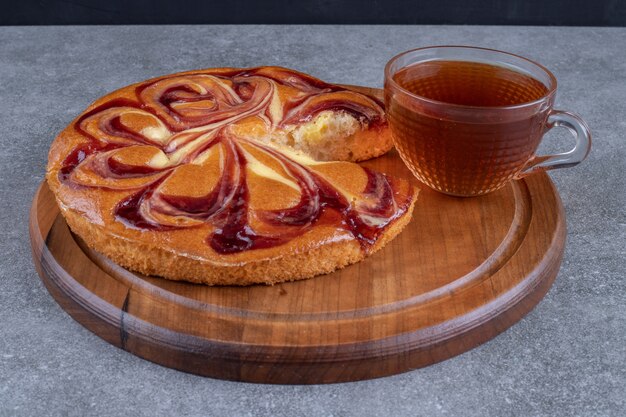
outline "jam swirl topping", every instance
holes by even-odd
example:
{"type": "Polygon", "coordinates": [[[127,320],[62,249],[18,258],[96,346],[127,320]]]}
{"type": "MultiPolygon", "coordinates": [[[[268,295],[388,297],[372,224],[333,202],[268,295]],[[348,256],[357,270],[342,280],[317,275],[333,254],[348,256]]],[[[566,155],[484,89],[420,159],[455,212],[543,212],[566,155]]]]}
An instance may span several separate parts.
{"type": "Polygon", "coordinates": [[[130,192],[112,208],[116,220],[131,228],[142,230],[172,230],[209,224],[213,228],[206,241],[214,251],[223,255],[282,245],[312,229],[315,224],[328,224],[350,232],[365,251],[371,248],[384,228],[408,209],[411,199],[410,193],[399,193],[392,178],[365,168],[366,184],[362,192],[356,193],[333,184],[315,166],[325,164],[235,133],[228,127],[253,117],[270,132],[306,122],[325,109],[346,111],[368,126],[386,123],[381,103],[374,99],[284,68],[263,67],[243,70],[222,70],[170,76],[135,87],[135,99],[114,98],[89,111],[76,120],[73,127],[85,140],[64,159],[58,175],[61,183],[71,186],[130,192]],[[272,180],[298,193],[297,203],[279,209],[250,209],[250,174],[272,180]],[[189,187],[195,191],[185,194],[189,187]]]}

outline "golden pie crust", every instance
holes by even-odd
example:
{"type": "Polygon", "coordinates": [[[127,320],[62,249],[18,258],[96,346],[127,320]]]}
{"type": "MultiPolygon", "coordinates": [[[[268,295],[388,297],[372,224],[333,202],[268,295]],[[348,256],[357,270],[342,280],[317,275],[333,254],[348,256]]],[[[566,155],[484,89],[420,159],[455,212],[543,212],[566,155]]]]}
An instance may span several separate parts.
{"type": "Polygon", "coordinates": [[[46,178],[71,229],[90,246],[122,266],[145,274],[212,285],[269,284],[312,277],[356,262],[379,249],[399,233],[409,220],[418,191],[408,181],[366,169],[351,161],[375,157],[390,149],[391,139],[382,105],[378,100],[279,66],[241,69],[225,68],[200,70],[164,76],[122,88],[96,101],[59,134],[50,149],[46,178]]]}

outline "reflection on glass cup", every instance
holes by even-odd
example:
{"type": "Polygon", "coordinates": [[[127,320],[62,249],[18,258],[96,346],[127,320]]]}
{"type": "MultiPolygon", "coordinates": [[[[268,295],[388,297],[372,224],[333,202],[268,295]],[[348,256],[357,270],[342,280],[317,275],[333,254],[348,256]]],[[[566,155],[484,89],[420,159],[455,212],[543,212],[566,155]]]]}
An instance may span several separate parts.
{"type": "Polygon", "coordinates": [[[417,49],[400,54],[389,61],[385,69],[385,105],[395,144],[404,162],[420,181],[438,191],[455,196],[476,196],[499,189],[510,181],[538,171],[573,166],[585,159],[591,148],[591,137],[588,127],[581,118],[571,113],[552,109],[558,85],[554,75],[544,67],[520,56],[494,50],[470,47],[443,46],[417,49]],[[562,126],[571,131],[576,139],[576,145],[571,151],[550,156],[536,156],[535,153],[544,134],[554,126],[562,126]]]}

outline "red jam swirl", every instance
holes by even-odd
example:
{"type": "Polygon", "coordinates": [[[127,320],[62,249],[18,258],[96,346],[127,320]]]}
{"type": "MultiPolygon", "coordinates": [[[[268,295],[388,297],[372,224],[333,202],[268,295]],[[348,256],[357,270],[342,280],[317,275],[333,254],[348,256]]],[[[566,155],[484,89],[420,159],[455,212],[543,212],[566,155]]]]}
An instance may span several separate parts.
{"type": "Polygon", "coordinates": [[[328,222],[349,232],[368,250],[388,224],[407,210],[410,203],[410,195],[396,202],[393,181],[385,175],[365,169],[368,184],[358,199],[350,201],[342,192],[309,167],[272,148],[248,139],[227,134],[224,127],[243,118],[258,115],[277,125],[300,123],[325,110],[344,110],[371,126],[385,121],[380,101],[364,96],[354,100],[341,99],[344,89],[286,69],[265,67],[245,70],[166,77],[155,82],[145,83],[136,88],[136,100],[114,99],[91,110],[77,120],[73,126],[85,139],[85,144],[76,147],[65,159],[59,173],[61,182],[72,185],[73,170],[84,164],[108,181],[106,189],[115,189],[115,179],[144,178],[149,179],[114,207],[115,218],[129,227],[144,230],[167,230],[209,223],[214,229],[206,241],[216,253],[229,254],[281,245],[307,232],[318,222],[328,222]],[[250,198],[246,174],[247,159],[242,144],[253,147],[277,161],[300,190],[300,200],[294,207],[278,210],[257,210],[254,217],[264,225],[261,233],[250,224],[249,211],[250,198]],[[217,183],[207,195],[199,197],[173,196],[159,191],[159,187],[181,166],[193,162],[197,157],[219,143],[222,150],[222,169],[217,183]],[[155,147],[155,152],[162,151],[168,162],[161,165],[142,164],[138,165],[126,164],[113,157],[114,153],[124,148],[138,145],[155,147]],[[295,87],[303,92],[296,99],[282,103],[282,120],[270,120],[277,117],[270,109],[278,85],[295,87]],[[149,119],[156,134],[125,125],[121,116],[130,112],[149,119]],[[159,221],[162,215],[196,220],[183,226],[159,221]]]}

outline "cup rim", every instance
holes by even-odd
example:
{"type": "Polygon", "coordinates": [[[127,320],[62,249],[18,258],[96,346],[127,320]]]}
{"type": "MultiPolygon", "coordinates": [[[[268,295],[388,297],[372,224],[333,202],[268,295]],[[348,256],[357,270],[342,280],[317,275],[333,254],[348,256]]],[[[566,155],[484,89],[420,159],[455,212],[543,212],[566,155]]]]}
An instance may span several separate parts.
{"type": "Polygon", "coordinates": [[[537,105],[554,95],[557,89],[557,80],[553,73],[541,64],[525,57],[508,52],[490,48],[462,45],[437,45],[431,46],[415,48],[397,54],[390,59],[385,66],[385,88],[388,82],[395,88],[410,97],[435,105],[459,109],[496,111],[499,110],[513,110],[520,109],[537,105]],[[533,101],[521,103],[513,105],[497,106],[481,106],[458,104],[432,99],[411,92],[398,84],[390,74],[392,64],[403,56],[413,52],[431,49],[446,49],[448,48],[454,48],[472,50],[480,50],[490,52],[494,52],[511,56],[525,61],[537,67],[548,75],[550,80],[551,86],[545,86],[549,89],[543,96],[533,101]]]}

